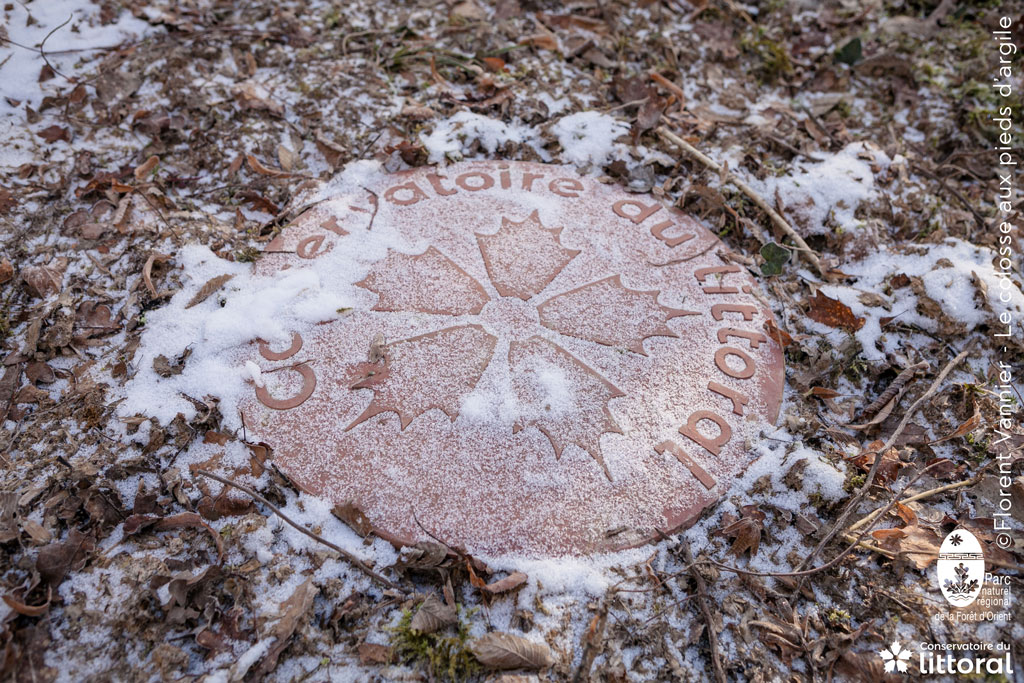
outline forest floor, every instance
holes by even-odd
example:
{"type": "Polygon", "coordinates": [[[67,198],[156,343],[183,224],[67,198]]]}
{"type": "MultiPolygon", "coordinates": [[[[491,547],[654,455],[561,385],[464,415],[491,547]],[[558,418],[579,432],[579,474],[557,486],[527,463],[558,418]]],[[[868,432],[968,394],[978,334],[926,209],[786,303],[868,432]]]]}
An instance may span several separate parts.
{"type": "MultiPolygon", "coordinates": [[[[882,680],[882,650],[895,641],[916,652],[929,643],[1004,643],[1024,668],[1024,631],[1019,603],[1024,487],[1016,380],[999,379],[1000,368],[1022,369],[1020,270],[999,275],[1000,222],[1020,218],[1018,205],[998,207],[998,110],[1024,111],[1018,56],[1009,97],[991,87],[999,57],[993,38],[999,16],[1021,17],[1022,2],[639,0],[436,2],[160,0],[13,0],[0,6],[0,490],[0,672],[12,680],[595,680],[882,680]],[[291,216],[295,198],[356,160],[377,160],[389,171],[464,158],[535,160],[569,164],[636,192],[651,192],[701,218],[761,282],[785,342],[787,389],[781,417],[754,447],[762,457],[692,529],[641,549],[586,561],[499,566],[429,545],[396,552],[381,539],[362,539],[338,519],[323,515],[274,468],[271,451],[220,425],[226,406],[195,396],[193,414],[166,421],[121,410],[150,317],[193,283],[181,250],[198,242],[229,262],[251,263],[291,216]],[[941,541],[958,526],[980,538],[1012,619],[949,622],[934,563],[941,541]],[[285,525],[266,504],[222,492],[199,468],[245,482],[296,521],[390,577],[396,588],[377,584],[342,555],[285,525]],[[740,177],[807,241],[803,251],[729,177],[740,177]],[[677,135],[726,168],[712,172],[657,131],[677,135]],[[486,633],[509,634],[497,652],[480,652],[486,633]],[[1000,519],[1014,530],[1003,539],[994,529],[1000,519]]],[[[1022,244],[1010,233],[1014,265],[1022,244]]],[[[167,359],[166,374],[189,359],[167,359]]]]}

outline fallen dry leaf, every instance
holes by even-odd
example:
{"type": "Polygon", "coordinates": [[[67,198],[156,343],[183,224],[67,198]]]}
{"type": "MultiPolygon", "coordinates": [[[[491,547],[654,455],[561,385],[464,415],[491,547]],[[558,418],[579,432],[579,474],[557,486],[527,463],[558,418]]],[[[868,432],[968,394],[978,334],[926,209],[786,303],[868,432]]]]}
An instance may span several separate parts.
{"type": "Polygon", "coordinates": [[[134,169],[134,176],[137,181],[143,181],[155,168],[159,162],[159,157],[155,155],[151,155],[145,162],[134,169]]]}
{"type": "Polygon", "coordinates": [[[39,573],[42,580],[50,586],[59,586],[69,571],[78,570],[83,567],[96,546],[94,537],[75,529],[71,529],[65,541],[51,544],[41,549],[36,560],[36,569],[39,573]]]}
{"type": "Polygon", "coordinates": [[[388,664],[392,662],[394,658],[394,651],[392,647],[385,645],[363,642],[357,648],[360,664],[364,665],[371,664],[388,664]]]}
{"type": "Polygon", "coordinates": [[[223,560],[224,552],[223,542],[219,533],[203,520],[199,514],[186,512],[164,517],[160,517],[152,515],[132,515],[125,519],[123,529],[125,535],[132,535],[149,528],[155,531],[162,531],[193,527],[205,529],[214,541],[219,561],[223,560]]]}
{"type": "Polygon", "coordinates": [[[764,527],[765,514],[758,509],[757,505],[747,505],[742,507],[742,515],[740,519],[734,521],[721,529],[720,534],[735,538],[730,550],[736,557],[747,551],[752,556],[757,553],[764,527]]]}
{"type": "Polygon", "coordinates": [[[547,644],[537,643],[512,634],[493,632],[472,641],[469,648],[480,663],[489,668],[498,669],[541,669],[553,665],[556,659],[547,644]]]}
{"type": "Polygon", "coordinates": [[[819,290],[812,299],[808,300],[809,307],[807,313],[808,317],[817,322],[831,327],[847,329],[852,332],[860,329],[865,323],[865,319],[856,317],[848,306],[837,300],[826,296],[819,290]]]}
{"type": "Polygon", "coordinates": [[[206,282],[185,306],[184,308],[188,309],[201,303],[218,290],[227,282],[233,278],[233,274],[222,274],[212,278],[206,282]]]}
{"type": "Polygon", "coordinates": [[[319,590],[309,577],[286,599],[280,603],[279,610],[281,616],[270,628],[267,636],[275,639],[254,673],[257,679],[262,675],[266,675],[273,671],[276,666],[279,655],[284,650],[299,624],[301,620],[310,609],[319,590]]]}
{"type": "Polygon", "coordinates": [[[973,414],[953,432],[946,436],[929,443],[929,445],[934,445],[956,438],[964,436],[978,428],[981,423],[981,415],[976,404],[975,404],[973,414]]]}
{"type": "Polygon", "coordinates": [[[942,540],[934,531],[915,523],[898,529],[879,529],[871,532],[872,536],[879,541],[882,547],[904,556],[913,563],[920,570],[926,569],[929,565],[937,559],[942,540]]]}
{"type": "Polygon", "coordinates": [[[52,144],[58,140],[70,141],[70,131],[57,125],[52,125],[36,133],[45,141],[52,144]]]}
{"type": "Polygon", "coordinates": [[[526,574],[521,572],[516,571],[504,578],[481,587],[481,590],[491,595],[495,595],[508,592],[516,589],[524,585],[528,578],[526,574]]]}
{"type": "Polygon", "coordinates": [[[424,634],[433,633],[457,622],[457,617],[454,607],[444,604],[435,593],[430,593],[420,606],[410,623],[410,628],[424,634]]]}
{"type": "Polygon", "coordinates": [[[372,524],[360,508],[350,501],[344,504],[339,504],[334,506],[331,511],[333,515],[345,523],[354,531],[361,536],[365,537],[372,533],[373,529],[372,524]]]}
{"type": "Polygon", "coordinates": [[[21,277],[26,290],[32,297],[43,298],[59,292],[62,286],[64,272],[68,262],[66,258],[56,259],[53,264],[44,266],[29,266],[21,269],[21,277]]]}
{"type": "Polygon", "coordinates": [[[246,154],[246,160],[251,169],[257,173],[263,175],[274,177],[285,175],[284,172],[275,170],[268,167],[251,154],[246,154]]]}

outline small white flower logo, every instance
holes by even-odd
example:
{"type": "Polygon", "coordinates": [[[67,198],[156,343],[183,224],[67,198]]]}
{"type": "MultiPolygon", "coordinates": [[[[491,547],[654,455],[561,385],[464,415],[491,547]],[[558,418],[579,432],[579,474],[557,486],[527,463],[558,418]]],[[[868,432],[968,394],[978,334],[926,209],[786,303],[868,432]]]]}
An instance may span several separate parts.
{"type": "Polygon", "coordinates": [[[884,661],[884,671],[888,673],[898,670],[901,674],[908,672],[907,661],[911,656],[911,651],[906,649],[902,649],[899,643],[894,640],[892,644],[887,648],[880,651],[879,654],[884,661]]]}

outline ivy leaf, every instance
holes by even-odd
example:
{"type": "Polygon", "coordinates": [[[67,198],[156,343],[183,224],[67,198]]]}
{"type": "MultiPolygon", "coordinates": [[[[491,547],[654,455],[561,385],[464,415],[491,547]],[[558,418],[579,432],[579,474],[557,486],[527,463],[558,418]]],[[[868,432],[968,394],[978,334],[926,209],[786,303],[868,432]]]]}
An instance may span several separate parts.
{"type": "Polygon", "coordinates": [[[861,39],[858,36],[849,41],[835,53],[835,60],[838,62],[852,65],[859,61],[863,58],[861,39]]]}
{"type": "Polygon", "coordinates": [[[783,267],[791,258],[791,252],[787,249],[774,242],[767,243],[759,250],[764,262],[761,266],[761,272],[764,277],[773,276],[781,274],[783,267]]]}

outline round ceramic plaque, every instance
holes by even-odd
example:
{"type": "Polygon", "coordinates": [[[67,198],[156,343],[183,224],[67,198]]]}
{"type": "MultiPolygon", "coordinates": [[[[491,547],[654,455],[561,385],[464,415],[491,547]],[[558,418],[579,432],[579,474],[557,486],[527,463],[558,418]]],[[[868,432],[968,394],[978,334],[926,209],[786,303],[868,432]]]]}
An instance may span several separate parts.
{"type": "Polygon", "coordinates": [[[245,353],[261,368],[264,381],[243,404],[246,425],[274,448],[276,464],[306,491],[362,512],[380,535],[399,543],[437,538],[475,554],[574,555],[636,546],[694,521],[752,460],[751,441],[776,420],[784,384],[782,351],[765,330],[772,313],[753,293],[758,286],[742,267],[724,258],[725,245],[693,219],[650,196],[631,194],[561,167],[527,163],[471,162],[377,177],[361,188],[312,207],[282,231],[256,265],[262,275],[336,261],[353,310],[335,320],[296,331],[288,342],[259,342],[245,353]]]}

